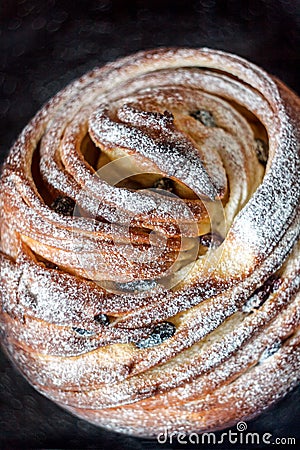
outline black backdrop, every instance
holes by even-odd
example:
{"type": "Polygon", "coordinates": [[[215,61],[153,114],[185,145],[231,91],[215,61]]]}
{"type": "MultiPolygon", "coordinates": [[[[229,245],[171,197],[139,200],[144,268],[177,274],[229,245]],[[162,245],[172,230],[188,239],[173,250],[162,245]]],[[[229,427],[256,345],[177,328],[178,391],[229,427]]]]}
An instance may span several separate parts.
{"type": "MultiPolygon", "coordinates": [[[[299,93],[300,32],[300,2],[296,0],[205,0],[192,1],[142,0],[128,1],[106,0],[102,1],[30,0],[0,0],[0,157],[4,158],[17,135],[43,103],[70,81],[94,67],[141,49],[163,46],[205,46],[226,50],[240,55],[254,62],[280,78],[299,93]]],[[[24,448],[68,448],[131,449],[183,448],[178,444],[164,446],[152,441],[148,441],[110,433],[71,416],[34,391],[13,368],[4,355],[0,353],[0,447],[4,449],[24,448]]],[[[299,438],[300,394],[300,389],[288,395],[284,400],[257,419],[248,423],[248,431],[263,433],[268,432],[274,436],[299,438]]],[[[231,448],[220,444],[217,448],[231,448]]]]}

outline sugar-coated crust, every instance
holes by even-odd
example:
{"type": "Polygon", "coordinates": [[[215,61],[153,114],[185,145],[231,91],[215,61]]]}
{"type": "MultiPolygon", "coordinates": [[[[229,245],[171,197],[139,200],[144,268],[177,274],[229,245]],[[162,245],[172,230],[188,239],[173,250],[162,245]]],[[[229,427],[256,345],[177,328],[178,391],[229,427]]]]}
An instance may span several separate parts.
{"type": "Polygon", "coordinates": [[[1,288],[0,323],[4,346],[14,362],[37,390],[78,416],[110,429],[140,436],[155,436],[162,432],[199,432],[223,428],[258,414],[296,386],[300,379],[299,236],[299,117],[300,103],[295,94],[279,81],[252,64],[234,55],[204,48],[200,49],[163,49],[141,52],[94,70],[68,86],[45,105],[26,127],[11,150],[2,170],[0,189],[0,232],[1,288]],[[155,328],[168,322],[174,332],[154,339],[155,328]],[[61,197],[74,206],[72,215],[55,206],[61,197]],[[257,144],[268,146],[267,164],[257,157],[257,144]],[[172,193],[155,188],[167,178],[172,185],[172,193]],[[204,244],[210,235],[211,245],[204,244]]]}

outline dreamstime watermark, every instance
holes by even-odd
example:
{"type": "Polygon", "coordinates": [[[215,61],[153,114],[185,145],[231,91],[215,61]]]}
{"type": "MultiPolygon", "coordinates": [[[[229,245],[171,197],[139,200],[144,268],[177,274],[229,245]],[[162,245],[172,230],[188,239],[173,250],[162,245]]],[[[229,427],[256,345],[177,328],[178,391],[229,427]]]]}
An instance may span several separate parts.
{"type": "MultiPolygon", "coordinates": [[[[135,178],[143,179],[160,177],[158,173],[138,168],[128,155],[112,161],[102,166],[82,188],[79,200],[74,210],[75,219],[84,219],[85,224],[89,223],[86,233],[77,233],[77,221],[73,228],[73,251],[76,256],[76,264],[87,279],[93,280],[109,292],[137,294],[142,291],[154,291],[161,288],[171,289],[185,279],[193,269],[199,257],[199,221],[189,203],[173,192],[167,192],[160,188],[124,189],[116,191],[126,180],[135,178]],[[122,270],[132,273],[146,274],[145,278],[132,281],[122,281],[122,270]],[[110,264],[113,276],[111,280],[104,276],[110,264]],[[88,236],[93,236],[94,244],[89,248],[88,236]],[[101,240],[101,236],[106,234],[107,240],[101,240]],[[100,198],[104,192],[105,202],[100,198]],[[144,238],[144,246],[140,244],[144,238]],[[109,245],[105,243],[110,239],[109,245]],[[173,247],[175,240],[177,246],[173,247]],[[164,266],[163,261],[168,261],[164,266]]],[[[204,220],[213,240],[216,235],[225,236],[225,214],[221,200],[213,201],[201,198],[204,220]]],[[[221,252],[212,252],[212,244],[202,259],[202,269],[208,266],[217,267],[221,252]]]]}
{"type": "Polygon", "coordinates": [[[272,433],[267,432],[262,434],[255,432],[248,432],[246,422],[241,421],[236,424],[236,430],[228,429],[230,430],[224,432],[220,435],[213,432],[207,432],[200,434],[193,432],[189,434],[182,432],[174,431],[169,433],[167,428],[161,433],[157,435],[157,440],[159,444],[163,444],[167,443],[171,444],[175,443],[184,445],[188,444],[205,445],[216,445],[220,444],[239,445],[267,445],[271,444],[280,445],[296,445],[296,439],[293,437],[273,437],[272,433]]]}

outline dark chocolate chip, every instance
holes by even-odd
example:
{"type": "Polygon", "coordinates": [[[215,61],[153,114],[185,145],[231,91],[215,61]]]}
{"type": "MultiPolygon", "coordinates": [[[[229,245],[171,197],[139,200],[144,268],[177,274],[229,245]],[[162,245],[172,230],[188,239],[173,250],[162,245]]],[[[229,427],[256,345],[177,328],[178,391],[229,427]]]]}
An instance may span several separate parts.
{"type": "Polygon", "coordinates": [[[272,293],[280,287],[282,280],[276,276],[272,276],[266,280],[264,284],[255,290],[251,296],[249,297],[247,301],[243,307],[243,312],[250,312],[254,309],[258,309],[268,298],[272,293]]]}
{"type": "Polygon", "coordinates": [[[147,348],[155,346],[160,344],[174,335],[176,331],[176,328],[174,324],[170,322],[163,322],[154,327],[154,328],[150,335],[147,338],[143,339],[136,343],[137,348],[147,348]]]}
{"type": "Polygon", "coordinates": [[[38,305],[38,295],[34,292],[32,292],[30,284],[26,284],[23,288],[24,298],[24,302],[26,305],[26,307],[32,310],[36,310],[38,305]]]}
{"type": "Polygon", "coordinates": [[[85,329],[84,329],[77,327],[72,327],[72,330],[76,332],[78,334],[82,336],[90,336],[94,334],[94,333],[85,329]]]}
{"type": "Polygon", "coordinates": [[[261,164],[266,165],[268,158],[269,151],[267,143],[261,139],[257,138],[256,140],[255,138],[256,148],[255,146],[256,154],[258,159],[261,164]]]}
{"type": "Polygon", "coordinates": [[[107,326],[110,324],[110,321],[107,315],[105,314],[98,314],[94,316],[94,320],[98,323],[102,325],[107,326]]]}
{"type": "Polygon", "coordinates": [[[158,180],[153,184],[153,188],[158,189],[164,190],[169,192],[173,192],[173,181],[168,178],[162,178],[158,180]]]}
{"type": "Polygon", "coordinates": [[[215,232],[210,232],[204,235],[200,236],[199,237],[199,242],[201,246],[207,247],[216,248],[220,246],[224,240],[221,235],[215,232]]]}
{"type": "Polygon", "coordinates": [[[26,302],[28,306],[29,309],[36,310],[38,305],[37,296],[34,294],[29,290],[27,290],[26,295],[26,302]]]}
{"type": "Polygon", "coordinates": [[[213,115],[211,112],[203,109],[201,109],[194,112],[190,113],[190,117],[191,116],[202,123],[204,125],[208,127],[215,127],[216,125],[213,115]]]}
{"type": "Polygon", "coordinates": [[[59,268],[58,266],[50,261],[44,261],[44,264],[47,268],[52,269],[58,270],[59,268]]]}
{"type": "Polygon", "coordinates": [[[67,216],[71,216],[73,213],[75,205],[75,201],[69,197],[65,196],[60,196],[55,199],[51,205],[51,207],[56,213],[61,214],[67,216]]]}
{"type": "Polygon", "coordinates": [[[278,351],[281,347],[281,342],[279,341],[275,342],[271,345],[272,346],[266,348],[261,355],[259,362],[261,363],[262,362],[273,355],[278,352],[278,351]]]}
{"type": "Polygon", "coordinates": [[[267,279],[265,283],[254,292],[254,294],[258,295],[259,299],[260,297],[261,302],[265,302],[271,293],[272,293],[277,289],[278,289],[281,283],[280,279],[273,276],[272,276],[268,279],[267,279]]]}

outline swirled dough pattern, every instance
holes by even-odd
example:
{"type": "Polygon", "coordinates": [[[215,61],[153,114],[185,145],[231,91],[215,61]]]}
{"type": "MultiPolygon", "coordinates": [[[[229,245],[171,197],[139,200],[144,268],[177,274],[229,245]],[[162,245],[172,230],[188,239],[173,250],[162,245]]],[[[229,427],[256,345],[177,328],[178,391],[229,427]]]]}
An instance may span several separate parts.
{"type": "Polygon", "coordinates": [[[41,109],[24,130],[11,150],[2,170],[0,190],[1,282],[0,324],[5,348],[20,370],[37,390],[75,414],[106,428],[141,436],[154,436],[165,430],[192,432],[222,428],[256,415],[283,396],[298,383],[300,374],[299,329],[299,157],[299,99],[282,83],[259,68],[236,56],[209,49],[161,49],[136,54],[92,71],[61,91],[41,109]]]}

